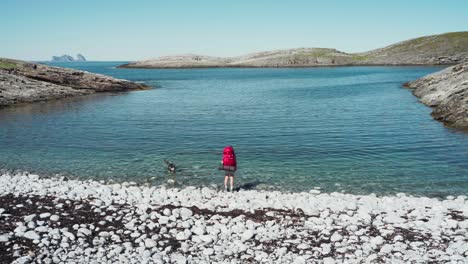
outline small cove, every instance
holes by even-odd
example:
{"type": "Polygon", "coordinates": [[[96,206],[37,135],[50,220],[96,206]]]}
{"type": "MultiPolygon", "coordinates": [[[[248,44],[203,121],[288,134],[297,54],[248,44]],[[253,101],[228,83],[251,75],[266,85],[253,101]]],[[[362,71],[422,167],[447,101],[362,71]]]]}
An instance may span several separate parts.
{"type": "Polygon", "coordinates": [[[259,188],[270,186],[276,189],[291,191],[306,191],[319,186],[325,191],[342,191],[358,194],[384,194],[402,192],[419,195],[436,196],[466,194],[468,189],[468,134],[448,129],[430,117],[431,109],[419,103],[410,91],[401,87],[402,83],[439,70],[441,67],[355,67],[276,69],[199,69],[181,70],[115,69],[119,62],[92,62],[88,63],[59,63],[58,66],[76,68],[148,84],[156,88],[148,91],[114,94],[102,94],[4,109],[0,113],[0,168],[25,170],[48,174],[72,175],[80,178],[109,179],[165,184],[169,178],[165,170],[163,159],[173,160],[180,169],[175,186],[220,184],[223,176],[217,169],[223,146],[231,143],[235,148],[239,159],[238,184],[256,183],[259,188]]]}

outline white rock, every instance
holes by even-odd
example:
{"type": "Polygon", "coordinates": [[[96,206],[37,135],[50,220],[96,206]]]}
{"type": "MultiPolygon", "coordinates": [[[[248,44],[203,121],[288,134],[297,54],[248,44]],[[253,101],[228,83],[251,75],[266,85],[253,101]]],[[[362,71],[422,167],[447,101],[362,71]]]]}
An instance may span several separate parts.
{"type": "Polygon", "coordinates": [[[27,231],[27,227],[23,225],[21,225],[14,229],[14,232],[16,236],[23,236],[26,231],[27,231]]]}
{"type": "Polygon", "coordinates": [[[0,234],[0,242],[8,242],[10,238],[10,236],[6,234],[2,234],[1,236],[0,234]]]}
{"type": "Polygon", "coordinates": [[[157,244],[154,240],[150,239],[145,239],[145,247],[148,248],[152,248],[157,246],[157,244]]]}
{"type": "Polygon", "coordinates": [[[169,223],[169,217],[165,216],[161,216],[158,220],[159,224],[165,225],[169,223]]]}
{"type": "Polygon", "coordinates": [[[301,250],[309,249],[311,247],[307,244],[303,243],[300,244],[296,247],[301,250]]]}
{"type": "Polygon", "coordinates": [[[185,221],[182,223],[182,227],[186,229],[190,229],[192,225],[191,225],[190,221],[185,221]]]}
{"type": "Polygon", "coordinates": [[[22,257],[21,257],[15,260],[15,263],[22,264],[24,264],[31,263],[32,259],[30,256],[24,256],[22,257]]]}
{"type": "Polygon", "coordinates": [[[250,239],[253,238],[254,234],[255,233],[251,230],[246,230],[242,235],[242,240],[245,241],[250,239]]]}
{"type": "Polygon", "coordinates": [[[311,194],[317,195],[321,193],[321,191],[319,190],[313,189],[308,192],[311,194]]]}
{"type": "Polygon", "coordinates": [[[322,254],[324,255],[328,255],[331,251],[331,245],[329,244],[322,244],[321,246],[322,250],[322,254]]]}
{"type": "Polygon", "coordinates": [[[166,208],[163,210],[163,214],[166,216],[170,216],[172,214],[170,209],[166,208]]]}
{"type": "Polygon", "coordinates": [[[203,236],[199,236],[199,237],[203,242],[208,244],[213,242],[214,239],[213,239],[211,235],[201,235],[203,236]]]}
{"type": "Polygon", "coordinates": [[[77,235],[81,237],[86,236],[90,236],[92,233],[92,231],[86,228],[79,228],[77,232],[78,233],[77,235]]]}
{"type": "Polygon", "coordinates": [[[391,253],[392,249],[393,251],[393,246],[390,244],[386,244],[382,246],[380,250],[380,252],[384,254],[388,254],[391,253]]]}
{"type": "Polygon", "coordinates": [[[375,246],[375,247],[380,245],[383,244],[384,240],[381,236],[377,236],[377,237],[372,238],[370,241],[371,244],[375,246]]]}
{"type": "Polygon", "coordinates": [[[180,211],[180,218],[181,216],[182,220],[185,220],[189,218],[193,215],[193,213],[190,209],[186,208],[181,208],[180,211]]]}
{"type": "Polygon", "coordinates": [[[51,221],[57,222],[60,218],[58,215],[51,215],[50,218],[51,221]]]}
{"type": "Polygon", "coordinates": [[[28,239],[35,240],[39,240],[40,238],[40,236],[34,231],[28,231],[24,233],[23,237],[27,238],[28,239]]]}
{"type": "Polygon", "coordinates": [[[293,263],[296,264],[304,264],[306,263],[306,259],[302,256],[299,256],[295,258],[293,263]]]}
{"type": "MultiPolygon", "coordinates": [[[[186,264],[187,262],[187,258],[184,256],[180,254],[172,254],[171,257],[171,261],[176,264],[186,264]]],[[[161,263],[163,263],[162,260],[161,258],[161,263]]],[[[153,255],[153,259],[154,261],[154,257],[153,255]]],[[[157,261],[156,263],[158,263],[157,261]]]]}
{"type": "Polygon", "coordinates": [[[190,230],[187,230],[177,233],[176,238],[178,240],[186,240],[190,238],[191,234],[190,230]]]}
{"type": "Polygon", "coordinates": [[[42,226],[35,228],[35,231],[39,233],[43,233],[48,232],[48,228],[45,226],[42,226]]]}
{"type": "Polygon", "coordinates": [[[24,220],[25,222],[29,222],[33,221],[36,216],[36,214],[32,214],[30,215],[24,216],[24,220]]]}
{"type": "Polygon", "coordinates": [[[333,242],[337,242],[342,240],[343,238],[343,236],[336,232],[331,236],[330,240],[333,242]]]}
{"type": "Polygon", "coordinates": [[[214,254],[214,249],[212,248],[206,248],[203,250],[203,254],[207,256],[210,256],[214,254]]]}
{"type": "Polygon", "coordinates": [[[73,233],[65,231],[64,233],[63,231],[63,235],[69,239],[73,241],[74,239],[75,241],[75,237],[73,233]]]}
{"type": "Polygon", "coordinates": [[[205,233],[205,228],[202,226],[196,226],[191,229],[193,233],[200,236],[200,235],[204,235],[205,233]]]}
{"type": "Polygon", "coordinates": [[[38,216],[42,219],[43,218],[49,218],[51,215],[51,213],[43,213],[38,216]]]}
{"type": "Polygon", "coordinates": [[[97,235],[99,235],[101,237],[105,238],[110,236],[110,233],[105,231],[101,232],[97,235]]]}
{"type": "Polygon", "coordinates": [[[284,255],[285,255],[286,251],[287,253],[287,249],[286,247],[282,247],[276,250],[276,255],[280,257],[284,255]]]}

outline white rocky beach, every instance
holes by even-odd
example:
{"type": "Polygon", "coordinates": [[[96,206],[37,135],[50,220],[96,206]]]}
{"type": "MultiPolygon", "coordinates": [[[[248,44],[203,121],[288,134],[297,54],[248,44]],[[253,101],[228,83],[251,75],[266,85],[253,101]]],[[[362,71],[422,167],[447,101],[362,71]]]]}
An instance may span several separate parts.
{"type": "Polygon", "coordinates": [[[228,193],[206,187],[202,188],[188,187],[181,189],[150,186],[140,186],[135,183],[108,183],[93,181],[69,180],[65,178],[44,178],[26,173],[5,173],[0,176],[0,259],[2,263],[468,263],[468,203],[465,196],[438,198],[416,197],[403,194],[381,197],[374,195],[356,195],[340,193],[321,193],[319,189],[298,193],[287,193],[251,190],[228,193]]]}

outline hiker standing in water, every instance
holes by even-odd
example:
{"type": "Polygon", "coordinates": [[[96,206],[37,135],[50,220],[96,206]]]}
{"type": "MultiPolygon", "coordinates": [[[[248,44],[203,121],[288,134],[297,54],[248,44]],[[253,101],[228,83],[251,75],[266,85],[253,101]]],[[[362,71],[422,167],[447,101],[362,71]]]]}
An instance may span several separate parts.
{"type": "Polygon", "coordinates": [[[225,171],[224,190],[227,191],[228,178],[229,179],[230,177],[230,189],[231,193],[233,191],[234,179],[234,172],[236,171],[237,165],[236,160],[236,156],[233,147],[229,145],[224,148],[223,153],[223,158],[221,161],[222,165],[222,169],[225,171]]]}

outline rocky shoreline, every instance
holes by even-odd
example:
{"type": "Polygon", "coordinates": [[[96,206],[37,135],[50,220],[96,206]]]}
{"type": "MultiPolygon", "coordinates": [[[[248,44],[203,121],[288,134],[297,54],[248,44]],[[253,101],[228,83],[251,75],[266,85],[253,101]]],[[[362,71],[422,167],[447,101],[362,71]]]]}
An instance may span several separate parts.
{"type": "Polygon", "coordinates": [[[450,127],[459,128],[468,130],[468,63],[456,65],[418,79],[404,84],[404,86],[413,89],[413,94],[420,99],[422,103],[433,108],[432,116],[446,125],[450,127]]]}
{"type": "Polygon", "coordinates": [[[468,202],[466,196],[448,197],[444,200],[398,194],[394,196],[356,195],[337,193],[322,193],[317,189],[300,193],[286,193],[251,190],[227,193],[210,188],[187,187],[183,189],[149,186],[140,186],[135,183],[107,183],[92,181],[68,180],[64,178],[42,178],[36,175],[4,173],[0,178],[0,259],[5,262],[22,263],[213,263],[374,263],[466,263],[468,259],[468,202]]]}
{"type": "Polygon", "coordinates": [[[136,83],[99,74],[90,73],[85,71],[56,67],[40,64],[8,59],[0,59],[0,107],[10,106],[20,104],[76,96],[91,94],[101,92],[119,92],[150,89],[145,85],[136,83]]]}

